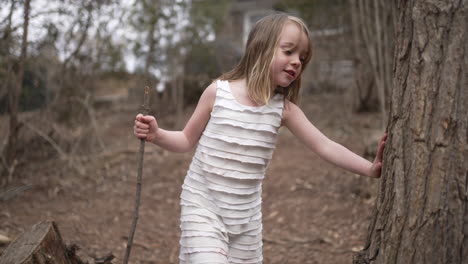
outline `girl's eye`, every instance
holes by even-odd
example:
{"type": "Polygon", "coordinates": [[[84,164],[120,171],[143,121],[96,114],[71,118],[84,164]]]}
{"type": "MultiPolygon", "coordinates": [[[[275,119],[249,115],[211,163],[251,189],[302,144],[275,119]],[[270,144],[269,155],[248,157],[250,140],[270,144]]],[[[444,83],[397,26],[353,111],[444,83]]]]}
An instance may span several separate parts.
{"type": "Polygon", "coordinates": [[[287,51],[286,49],[285,54],[290,55],[292,54],[292,51],[288,50],[287,51]]]}
{"type": "Polygon", "coordinates": [[[305,58],[300,58],[301,63],[304,63],[305,62],[305,58]]]}

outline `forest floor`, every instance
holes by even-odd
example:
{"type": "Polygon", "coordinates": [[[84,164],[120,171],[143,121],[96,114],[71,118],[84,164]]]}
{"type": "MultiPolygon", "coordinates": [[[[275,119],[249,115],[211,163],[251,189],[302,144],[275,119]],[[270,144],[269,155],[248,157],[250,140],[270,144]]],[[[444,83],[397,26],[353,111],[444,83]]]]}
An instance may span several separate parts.
{"type": "MultiPolygon", "coordinates": [[[[136,109],[108,108],[97,112],[97,123],[106,149],[103,153],[80,158],[80,171],[72,168],[55,154],[50,158],[30,158],[21,162],[16,168],[13,180],[7,188],[0,189],[0,194],[7,189],[26,185],[32,187],[7,200],[0,200],[0,233],[13,239],[34,224],[44,220],[52,220],[56,222],[66,243],[79,245],[78,255],[84,260],[94,264],[94,258],[103,256],[111,252],[116,256],[112,263],[122,263],[134,209],[137,167],[137,156],[139,141],[133,137],[132,128],[136,109]]],[[[287,129],[281,128],[276,150],[263,185],[264,263],[319,263],[324,264],[351,263],[354,253],[364,246],[368,226],[379,186],[379,181],[348,173],[321,160],[296,139],[287,129]]],[[[179,198],[181,187],[192,153],[171,153],[147,144],[145,156],[140,216],[129,263],[178,263],[179,215],[179,198]]],[[[377,147],[376,135],[381,135],[379,115],[375,113],[352,113],[341,92],[310,94],[304,97],[301,105],[308,118],[326,135],[360,155],[364,155],[368,145],[373,152],[377,147]]],[[[29,150],[35,153],[43,150],[31,145],[29,150]]],[[[160,121],[162,128],[167,120],[172,117],[168,117],[160,121]]],[[[0,247],[0,252],[6,247],[0,247]]]]}

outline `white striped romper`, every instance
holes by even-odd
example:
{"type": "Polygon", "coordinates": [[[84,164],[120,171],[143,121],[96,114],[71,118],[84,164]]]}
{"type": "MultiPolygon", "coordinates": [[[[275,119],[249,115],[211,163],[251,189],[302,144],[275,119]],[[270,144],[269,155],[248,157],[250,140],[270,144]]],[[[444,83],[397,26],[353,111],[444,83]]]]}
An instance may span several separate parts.
{"type": "Polygon", "coordinates": [[[276,141],[277,133],[281,123],[284,102],[282,94],[276,94],[267,105],[256,107],[242,105],[236,101],[229,87],[228,81],[222,81],[218,80],[215,100],[210,119],[200,139],[195,153],[182,187],[181,200],[181,218],[180,263],[262,263],[262,219],[261,204],[262,182],[268,164],[272,156],[276,141]]]}

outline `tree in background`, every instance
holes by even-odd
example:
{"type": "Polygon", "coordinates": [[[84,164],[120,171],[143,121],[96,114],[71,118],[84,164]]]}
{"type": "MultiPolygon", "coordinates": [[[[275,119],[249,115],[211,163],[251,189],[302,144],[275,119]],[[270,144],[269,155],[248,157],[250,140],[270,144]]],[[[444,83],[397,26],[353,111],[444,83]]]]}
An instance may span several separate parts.
{"type": "MultiPolygon", "coordinates": [[[[183,104],[195,104],[203,91],[212,81],[222,73],[222,69],[234,65],[229,65],[232,61],[219,61],[217,55],[216,49],[220,41],[220,32],[223,28],[225,22],[224,20],[232,2],[228,0],[220,0],[215,2],[207,0],[201,1],[192,1],[189,10],[189,24],[186,29],[185,34],[185,46],[187,50],[184,60],[184,69],[183,86],[188,88],[184,93],[184,100],[183,104]]],[[[223,52],[228,53],[225,47],[223,52]]]]}
{"type": "Polygon", "coordinates": [[[467,73],[468,65],[468,44],[467,19],[468,3],[464,1],[416,1],[397,1],[397,16],[393,79],[394,87],[391,99],[388,129],[389,134],[384,155],[381,188],[369,229],[367,244],[362,252],[355,258],[354,263],[465,263],[468,258],[468,91],[467,73]]]}
{"type": "Polygon", "coordinates": [[[94,79],[103,69],[110,70],[124,67],[120,62],[119,53],[108,39],[109,32],[105,30],[105,23],[101,19],[109,21],[115,6],[113,1],[49,1],[46,8],[38,8],[39,1],[27,1],[21,2],[13,0],[1,2],[8,3],[9,11],[6,17],[0,20],[0,31],[2,35],[0,42],[0,72],[1,84],[0,101],[4,102],[4,97],[8,97],[8,112],[11,118],[8,135],[8,142],[2,142],[2,171],[8,173],[7,181],[11,179],[15,162],[19,162],[20,153],[33,153],[28,150],[29,142],[18,139],[31,132],[53,147],[61,157],[74,155],[81,146],[103,146],[102,142],[95,142],[96,137],[88,136],[96,132],[91,99],[94,79]],[[74,127],[90,126],[84,129],[78,129],[80,137],[71,139],[71,135],[78,135],[66,129],[57,129],[59,120],[66,121],[67,126],[74,127]],[[26,119],[19,115],[25,110],[32,110],[31,105],[44,108],[40,112],[26,119]],[[24,5],[22,15],[25,19],[13,19],[15,13],[20,13],[17,7],[20,3],[24,5]],[[20,130],[21,125],[28,127],[20,130]],[[95,38],[88,38],[91,34],[95,38]],[[48,121],[40,122],[44,118],[48,121]],[[82,144],[88,140],[89,144],[82,144]]]}
{"type": "Polygon", "coordinates": [[[375,111],[380,110],[384,121],[387,114],[388,104],[388,99],[391,89],[391,75],[392,61],[395,7],[393,1],[365,1],[361,0],[339,1],[316,0],[312,1],[300,0],[296,1],[288,0],[281,0],[275,5],[276,9],[288,12],[297,12],[308,24],[312,33],[313,48],[315,52],[311,67],[316,86],[338,86],[341,65],[351,61],[352,73],[352,82],[344,84],[350,95],[350,104],[355,111],[375,111]]]}
{"type": "MultiPolygon", "coordinates": [[[[12,18],[16,5],[16,1],[10,1],[10,5],[9,9],[8,14],[1,24],[2,34],[0,40],[0,77],[3,81],[0,85],[0,98],[4,97],[7,93],[7,88],[11,80],[13,64],[12,62],[13,58],[10,56],[12,48],[15,44],[14,40],[12,36],[12,25],[13,23],[12,18]]],[[[6,7],[8,5],[8,1],[0,1],[1,5],[6,7]]]]}
{"type": "MultiPolygon", "coordinates": [[[[39,1],[31,1],[29,19],[30,39],[22,44],[29,46],[21,56],[23,20],[17,18],[21,12],[18,6],[27,2],[14,0],[0,0],[1,5],[7,7],[7,11],[0,14],[0,83],[0,113],[5,113],[7,97],[14,98],[18,105],[13,123],[27,125],[28,129],[19,129],[20,125],[14,125],[18,130],[10,135],[21,138],[19,147],[7,147],[18,157],[24,154],[38,155],[42,158],[57,154],[79,170],[79,155],[103,151],[105,147],[98,134],[97,123],[94,113],[94,102],[96,91],[103,88],[110,93],[115,92],[115,86],[143,87],[147,85],[156,86],[162,75],[166,77],[167,88],[163,93],[165,105],[153,101],[153,105],[170,113],[178,113],[174,125],[181,124],[184,105],[194,103],[211,80],[220,74],[213,52],[215,37],[223,22],[223,17],[231,1],[225,0],[219,1],[161,0],[157,1],[137,0],[130,2],[118,0],[104,1],[93,1],[50,0],[44,8],[39,1]],[[132,65],[132,58],[136,58],[136,73],[127,73],[127,63],[132,65]],[[31,153],[28,149],[33,142],[39,151],[31,153]],[[11,91],[19,85],[23,92],[17,95],[11,91]],[[135,84],[137,79],[142,80],[142,84],[135,84]],[[25,110],[34,112],[23,115],[25,110]],[[113,80],[106,83],[103,79],[113,80]]],[[[2,162],[2,168],[12,175],[11,162],[2,162]]],[[[0,147],[3,157],[6,140],[2,140],[0,147]]],[[[131,98],[125,102],[131,104],[131,98]]]]}
{"type": "Polygon", "coordinates": [[[58,85],[56,86],[57,90],[53,91],[53,100],[49,106],[53,108],[52,111],[58,114],[58,121],[65,122],[72,126],[80,121],[75,117],[81,117],[86,114],[87,110],[83,108],[83,100],[93,94],[93,82],[94,78],[100,71],[99,66],[107,66],[98,59],[105,61],[102,54],[106,48],[112,55],[112,47],[108,40],[111,33],[105,31],[106,22],[102,22],[102,18],[116,20],[115,16],[110,18],[106,12],[112,12],[105,9],[107,7],[114,8],[118,8],[118,4],[111,1],[97,1],[88,0],[79,2],[71,1],[63,4],[62,8],[68,11],[65,15],[66,25],[59,32],[57,47],[61,56],[61,60],[59,73],[57,77],[58,85]]]}
{"type": "MultiPolygon", "coordinates": [[[[132,30],[136,33],[133,41],[129,42],[131,49],[135,56],[140,62],[139,71],[145,76],[138,86],[144,87],[143,86],[148,85],[152,87],[156,87],[158,80],[155,79],[151,72],[156,70],[162,62],[161,59],[163,55],[162,51],[160,48],[160,39],[162,38],[159,25],[163,15],[162,10],[162,2],[158,0],[159,1],[141,0],[143,1],[134,1],[131,7],[128,22],[132,30]]],[[[160,106],[157,94],[153,92],[151,98],[152,103],[150,103],[153,112],[159,112],[158,107],[160,106]]],[[[138,97],[138,91],[132,91],[138,97]]]]}
{"type": "Polygon", "coordinates": [[[274,9],[284,12],[291,12],[293,13],[298,12],[300,17],[307,22],[308,27],[313,30],[324,28],[335,28],[342,27],[346,18],[342,15],[348,16],[345,11],[347,7],[345,2],[338,0],[280,0],[274,5],[274,9]]]}
{"type": "Polygon", "coordinates": [[[391,91],[392,83],[392,77],[391,73],[392,63],[394,26],[395,20],[395,3],[392,1],[375,1],[349,0],[351,14],[354,57],[353,59],[356,84],[354,88],[353,98],[355,101],[354,106],[357,111],[369,111],[378,104],[382,115],[382,126],[386,124],[388,100],[391,91]]]}
{"type": "MultiPolygon", "coordinates": [[[[3,179],[6,177],[5,183],[11,180],[12,174],[14,170],[17,160],[16,154],[18,142],[18,135],[20,124],[18,119],[19,105],[19,100],[21,93],[25,65],[27,57],[28,35],[28,31],[30,11],[30,0],[25,0],[23,7],[23,17],[24,17],[20,56],[19,57],[14,74],[14,82],[8,82],[8,109],[10,121],[9,124],[8,140],[2,156],[3,170],[0,174],[3,174],[3,179]]],[[[7,43],[6,41],[7,48],[10,44],[9,40],[11,32],[11,15],[13,11],[15,3],[12,1],[9,16],[9,20],[6,31],[7,43]]],[[[11,70],[10,74],[13,74],[11,70]]]]}
{"type": "Polygon", "coordinates": [[[161,114],[175,112],[176,116],[174,126],[180,126],[183,119],[182,114],[186,103],[194,103],[202,91],[207,84],[214,76],[206,76],[206,72],[212,72],[215,65],[210,61],[211,43],[223,22],[223,15],[228,6],[229,1],[169,1],[165,0],[155,1],[141,0],[133,3],[129,18],[131,27],[136,34],[135,39],[130,44],[135,55],[142,63],[140,69],[146,77],[145,84],[154,87],[159,87],[159,91],[164,99],[160,101],[158,93],[152,93],[152,111],[161,114]],[[200,52],[209,56],[201,56],[200,52]],[[193,100],[187,100],[188,96],[193,100]]]}

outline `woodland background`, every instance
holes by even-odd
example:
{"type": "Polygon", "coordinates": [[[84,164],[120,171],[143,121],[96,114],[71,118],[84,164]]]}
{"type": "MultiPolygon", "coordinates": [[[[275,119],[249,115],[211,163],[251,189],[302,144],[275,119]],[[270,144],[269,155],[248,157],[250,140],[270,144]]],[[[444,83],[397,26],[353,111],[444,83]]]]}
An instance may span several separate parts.
{"type": "MultiPolygon", "coordinates": [[[[141,109],[144,86],[151,87],[151,113],[159,118],[161,126],[170,129],[182,129],[202,91],[210,82],[235,64],[241,55],[245,30],[260,17],[273,11],[283,11],[302,17],[308,24],[312,33],[314,56],[305,74],[301,106],[311,121],[328,136],[368,159],[374,157],[378,139],[386,128],[392,81],[393,44],[396,17],[394,1],[286,0],[273,1],[147,0],[123,1],[118,0],[82,1],[0,0],[0,173],[0,234],[12,240],[31,225],[43,220],[56,220],[66,242],[80,246],[79,257],[93,264],[98,257],[112,252],[121,262],[132,216],[136,177],[138,141],[132,135],[133,118],[141,109]]],[[[264,263],[348,263],[364,246],[366,233],[379,185],[377,181],[350,174],[325,163],[305,148],[287,130],[281,130],[277,148],[264,185],[264,263]]],[[[179,202],[180,187],[192,154],[174,154],[153,146],[146,146],[142,205],[131,263],[177,263],[179,202]]],[[[9,242],[0,246],[0,254],[9,242]]]]}

